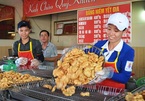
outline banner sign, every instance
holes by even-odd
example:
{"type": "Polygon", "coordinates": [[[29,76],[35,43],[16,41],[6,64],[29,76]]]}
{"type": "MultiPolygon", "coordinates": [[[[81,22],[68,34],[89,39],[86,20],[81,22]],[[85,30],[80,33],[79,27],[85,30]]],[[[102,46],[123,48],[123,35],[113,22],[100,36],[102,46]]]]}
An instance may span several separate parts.
{"type": "Polygon", "coordinates": [[[129,4],[125,4],[113,6],[106,7],[100,8],[91,9],[87,10],[78,11],[78,27],[77,38],[78,44],[86,44],[95,42],[99,40],[102,40],[107,39],[106,30],[106,24],[110,15],[116,12],[120,12],[124,14],[128,17],[129,21],[130,25],[129,23],[129,28],[126,34],[124,34],[122,38],[125,42],[130,43],[131,39],[131,16],[130,5],[131,7],[130,2],[129,4]]]}
{"type": "Polygon", "coordinates": [[[48,14],[52,14],[62,12],[77,10],[80,8],[82,8],[94,6],[109,4],[114,3],[122,2],[131,1],[129,0],[23,0],[23,10],[24,10],[23,12],[25,17],[30,17],[44,15],[48,14]]]}
{"type": "Polygon", "coordinates": [[[1,6],[0,9],[0,21],[8,20],[13,19],[14,19],[14,7],[7,6],[3,5],[0,5],[1,6]]]}

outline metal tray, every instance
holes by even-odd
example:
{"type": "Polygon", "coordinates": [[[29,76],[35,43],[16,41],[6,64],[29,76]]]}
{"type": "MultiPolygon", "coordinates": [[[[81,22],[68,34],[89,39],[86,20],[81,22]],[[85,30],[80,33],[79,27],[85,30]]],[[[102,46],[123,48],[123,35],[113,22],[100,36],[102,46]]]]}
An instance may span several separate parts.
{"type": "MultiPolygon", "coordinates": [[[[11,90],[11,89],[13,89],[13,87],[19,86],[19,87],[24,85],[32,85],[37,83],[40,83],[46,80],[45,79],[52,76],[49,76],[50,72],[46,71],[45,72],[43,70],[40,70],[40,71],[39,70],[36,70],[36,73],[33,74],[33,72],[29,70],[29,71],[23,71],[23,73],[25,74],[25,73],[33,74],[34,76],[40,75],[40,77],[46,77],[46,78],[43,78],[43,80],[39,80],[40,81],[26,82],[26,83],[22,83],[22,84],[21,83],[20,84],[14,84],[14,85],[11,85],[11,87],[8,88],[5,88],[5,89],[0,89],[0,101],[2,100],[2,101],[7,101],[6,99],[8,98],[8,94],[7,91],[11,90]],[[41,74],[43,74],[42,76],[41,74]],[[38,74],[36,75],[36,74],[38,74]]],[[[12,93],[14,95],[14,93],[12,93]]],[[[16,96],[17,97],[17,96],[16,96]]],[[[10,99],[9,99],[10,100],[10,99]]],[[[27,101],[27,100],[26,101],[27,101]]],[[[30,101],[31,101],[31,100],[30,101]]]]}
{"type": "Polygon", "coordinates": [[[15,100],[14,99],[18,101],[20,100],[21,101],[42,101],[37,99],[36,99],[25,95],[20,93],[17,93],[13,91],[9,91],[10,97],[9,99],[11,100],[15,100]]]}
{"type": "MultiPolygon", "coordinates": [[[[126,91],[122,93],[109,99],[108,101],[125,101],[125,97],[127,93],[127,91],[126,91]]],[[[144,90],[145,90],[145,85],[143,85],[137,88],[130,92],[132,93],[134,93],[132,94],[140,92],[144,90]]]]}
{"type": "Polygon", "coordinates": [[[32,97],[33,98],[38,99],[42,101],[59,101],[57,100],[62,101],[104,101],[108,99],[108,97],[103,95],[96,92],[90,92],[91,96],[87,97],[84,97],[80,96],[80,92],[81,92],[80,90],[76,90],[76,92],[73,96],[69,97],[64,96],[60,90],[56,90],[56,91],[52,93],[51,91],[42,87],[36,87],[29,89],[25,89],[23,88],[19,91],[18,92],[14,91],[10,91],[14,99],[15,98],[16,98],[20,100],[23,98],[17,96],[20,96],[16,94],[22,94],[26,96],[32,97]]]}
{"type": "Polygon", "coordinates": [[[23,74],[26,74],[27,73],[34,76],[38,76],[44,78],[53,78],[53,74],[52,76],[53,70],[49,70],[37,69],[32,69],[30,70],[25,70],[17,71],[23,74]]]}
{"type": "Polygon", "coordinates": [[[7,90],[6,90],[2,92],[0,92],[0,101],[19,101],[15,99],[10,98],[12,99],[10,99],[8,95],[9,95],[7,90]]]}
{"type": "MultiPolygon", "coordinates": [[[[54,81],[51,81],[47,80],[49,81],[45,80],[47,81],[35,84],[24,85],[19,87],[14,88],[16,89],[10,90],[9,90],[11,94],[15,93],[15,96],[13,96],[14,99],[16,95],[16,98],[18,95],[16,94],[22,94],[26,96],[27,96],[43,101],[106,101],[110,98],[112,97],[110,96],[104,95],[97,92],[97,90],[88,89],[79,87],[76,88],[76,90],[75,94],[69,97],[63,95],[61,91],[59,90],[54,91],[56,92],[50,92],[52,91],[45,88],[41,86],[44,84],[49,84],[54,85],[54,81]],[[88,97],[84,97],[80,96],[80,92],[83,92],[86,91],[90,92],[90,96],[88,97]]],[[[20,98],[19,100],[21,100],[21,99],[19,96],[18,98],[20,98]]]]}
{"type": "MultiPolygon", "coordinates": [[[[33,76],[36,76],[36,77],[41,77],[42,79],[46,79],[47,78],[47,79],[50,78],[50,79],[53,79],[53,76],[52,76],[52,71],[46,71],[46,70],[44,71],[44,70],[35,70],[35,72],[31,70],[19,71],[20,73],[25,74],[27,73],[33,76]]],[[[3,92],[14,87],[12,86],[19,85],[19,84],[11,84],[10,87],[4,88],[2,89],[0,88],[0,94],[1,94],[1,92],[3,92]]],[[[33,81],[33,82],[40,82],[44,80],[37,80],[37,81],[33,81]]],[[[30,83],[29,82],[26,82],[24,84],[30,83]]],[[[1,72],[0,72],[1,73],[1,72]]],[[[31,82],[30,82],[31,83],[31,82]]]]}
{"type": "Polygon", "coordinates": [[[28,87],[26,88],[31,87],[33,87],[33,84],[35,86],[39,84],[40,83],[44,82],[45,80],[44,78],[43,80],[35,81],[24,83],[23,83],[12,85],[12,87],[7,89],[3,90],[0,91],[0,101],[19,101],[21,98],[21,101],[38,101],[38,100],[24,95],[20,93],[18,93],[12,92],[14,88],[15,90],[16,86],[17,88],[20,87],[20,88],[23,87],[28,87]]]}

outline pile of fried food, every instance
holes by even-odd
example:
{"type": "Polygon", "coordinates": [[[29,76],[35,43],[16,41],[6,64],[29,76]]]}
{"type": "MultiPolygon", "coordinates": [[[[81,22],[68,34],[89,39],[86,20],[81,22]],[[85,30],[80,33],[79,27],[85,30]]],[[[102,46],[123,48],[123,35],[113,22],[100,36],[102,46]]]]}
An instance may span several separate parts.
{"type": "Polygon", "coordinates": [[[53,71],[53,75],[55,78],[56,88],[61,90],[64,95],[68,96],[72,96],[75,92],[75,86],[78,86],[87,84],[95,77],[95,73],[101,70],[102,70],[102,66],[104,61],[104,57],[103,56],[99,56],[96,54],[92,52],[93,53],[89,52],[88,53],[87,55],[82,49],[74,48],[72,50],[66,53],[63,59],[58,61],[57,64],[58,67],[53,71]],[[68,85],[71,85],[69,88],[68,85]]]}
{"type": "Polygon", "coordinates": [[[145,90],[144,90],[140,92],[138,92],[134,94],[130,92],[127,92],[127,96],[126,94],[125,99],[127,101],[145,101],[145,90]]]}
{"type": "Polygon", "coordinates": [[[6,89],[12,86],[13,85],[17,84],[21,84],[29,82],[43,80],[43,78],[32,76],[29,74],[22,74],[18,72],[12,71],[8,71],[6,72],[0,73],[0,89],[6,89]]]}

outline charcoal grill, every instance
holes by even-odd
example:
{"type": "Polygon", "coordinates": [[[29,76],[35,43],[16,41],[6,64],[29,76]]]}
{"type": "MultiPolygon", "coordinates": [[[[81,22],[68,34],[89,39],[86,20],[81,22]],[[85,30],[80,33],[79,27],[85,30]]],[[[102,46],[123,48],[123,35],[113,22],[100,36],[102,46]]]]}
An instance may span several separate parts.
{"type": "Polygon", "coordinates": [[[48,79],[40,82],[34,83],[23,84],[15,86],[13,89],[9,90],[10,94],[13,98],[17,98],[18,100],[22,100],[22,98],[17,94],[23,94],[24,96],[33,98],[37,99],[41,101],[106,101],[110,98],[112,97],[110,96],[101,94],[96,91],[98,90],[86,88],[79,86],[80,87],[76,87],[76,91],[75,94],[69,97],[67,97],[64,95],[63,95],[61,91],[56,89],[56,91],[54,92],[50,92],[52,91],[46,88],[42,87],[45,84],[49,84],[53,86],[55,84],[53,80],[48,79]],[[85,92],[86,91],[90,92],[90,96],[88,97],[84,97],[80,96],[81,91],[82,92],[85,92]]]}

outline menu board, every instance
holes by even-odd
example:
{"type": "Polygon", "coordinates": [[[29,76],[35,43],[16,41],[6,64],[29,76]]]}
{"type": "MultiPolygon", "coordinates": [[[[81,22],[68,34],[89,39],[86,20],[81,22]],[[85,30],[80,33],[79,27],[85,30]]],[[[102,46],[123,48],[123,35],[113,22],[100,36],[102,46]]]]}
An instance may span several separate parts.
{"type": "Polygon", "coordinates": [[[103,40],[107,39],[106,30],[107,30],[106,27],[108,26],[106,26],[109,16],[114,13],[119,12],[123,13],[124,14],[128,17],[129,21],[129,27],[127,33],[123,34],[122,38],[126,43],[130,43],[131,41],[131,17],[130,2],[129,4],[125,4],[113,6],[98,8],[93,9],[85,10],[78,11],[78,27],[77,38],[78,44],[86,44],[95,42],[99,40],[103,40]]]}

